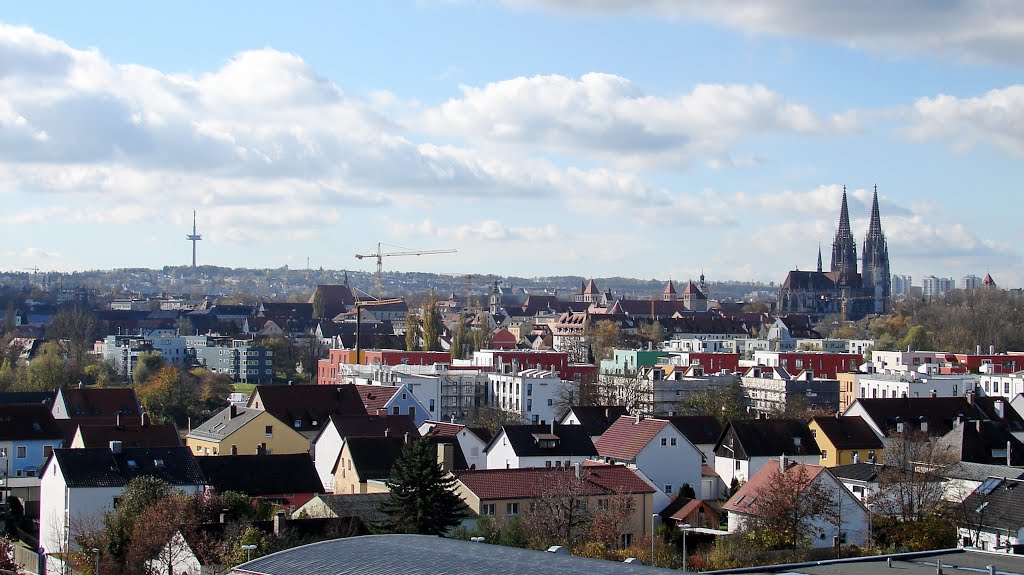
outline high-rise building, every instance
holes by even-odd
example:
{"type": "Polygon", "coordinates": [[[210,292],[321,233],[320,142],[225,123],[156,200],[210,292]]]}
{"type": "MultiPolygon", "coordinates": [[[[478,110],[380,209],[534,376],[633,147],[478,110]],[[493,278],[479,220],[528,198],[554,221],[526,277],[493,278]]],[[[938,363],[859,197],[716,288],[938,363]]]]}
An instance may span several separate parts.
{"type": "Polygon", "coordinates": [[[892,295],[897,296],[895,295],[905,296],[910,295],[912,286],[912,277],[909,275],[903,275],[893,274],[891,277],[891,289],[892,295]]]}
{"type": "Polygon", "coordinates": [[[976,275],[970,274],[962,277],[959,281],[958,288],[964,290],[972,290],[982,286],[982,279],[976,275]]]}
{"type": "Polygon", "coordinates": [[[929,275],[924,277],[922,281],[922,294],[925,299],[931,299],[954,290],[956,285],[955,281],[951,278],[941,278],[933,275],[929,275]]]}

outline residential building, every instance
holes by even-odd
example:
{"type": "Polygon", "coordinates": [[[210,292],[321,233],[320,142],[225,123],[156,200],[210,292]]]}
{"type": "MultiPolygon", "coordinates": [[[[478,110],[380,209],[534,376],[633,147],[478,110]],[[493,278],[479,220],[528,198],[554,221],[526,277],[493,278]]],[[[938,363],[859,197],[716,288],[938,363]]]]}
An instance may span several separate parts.
{"type": "Polygon", "coordinates": [[[300,385],[294,386],[272,385],[257,385],[248,399],[246,407],[266,411],[311,441],[319,434],[330,415],[364,415],[368,413],[356,385],[300,385]]]}
{"type": "Polygon", "coordinates": [[[830,468],[863,462],[868,463],[881,463],[883,459],[883,443],[863,418],[855,417],[842,417],[838,415],[831,417],[814,417],[808,422],[808,426],[821,452],[819,465],[830,468]]]}
{"type": "Polygon", "coordinates": [[[892,295],[905,297],[910,295],[912,286],[912,276],[906,275],[893,274],[891,278],[892,295]]]}
{"type": "Polygon", "coordinates": [[[812,371],[815,377],[826,379],[835,379],[838,373],[858,371],[860,365],[863,361],[862,355],[857,353],[834,353],[815,351],[791,351],[787,352],[769,351],[758,351],[754,353],[755,365],[771,367],[780,367],[791,373],[798,373],[802,371],[812,371]]]}
{"type": "Polygon", "coordinates": [[[960,422],[981,420],[997,422],[1020,440],[1024,433],[1024,420],[1003,398],[977,397],[971,393],[964,397],[928,397],[876,399],[868,398],[858,399],[844,412],[843,416],[858,416],[863,418],[877,435],[887,444],[889,438],[896,434],[916,430],[933,437],[940,437],[951,431],[960,422]]]}
{"type": "Polygon", "coordinates": [[[700,450],[706,462],[714,462],[714,448],[723,430],[722,423],[713,415],[694,415],[692,416],[671,416],[663,418],[671,422],[684,436],[700,450]]]}
{"type": "Polygon", "coordinates": [[[219,456],[265,454],[308,454],[310,450],[310,441],[295,429],[266,411],[251,408],[239,407],[232,404],[199,426],[192,429],[186,436],[186,445],[196,456],[219,456]]]}
{"type": "Polygon", "coordinates": [[[155,424],[148,422],[144,413],[140,424],[124,423],[120,425],[79,425],[69,447],[73,449],[82,448],[100,448],[109,445],[111,441],[120,441],[124,447],[135,448],[160,447],[181,447],[180,436],[176,427],[171,424],[155,424]]]}
{"type": "Polygon", "coordinates": [[[1024,444],[999,422],[978,419],[973,421],[966,421],[961,419],[950,431],[936,440],[935,445],[936,454],[944,461],[969,462],[994,465],[1024,466],[1024,444]]]}
{"type": "Polygon", "coordinates": [[[793,482],[805,483],[804,492],[810,489],[821,490],[834,500],[830,504],[839,519],[838,526],[831,515],[817,514],[809,518],[812,536],[809,543],[812,548],[834,547],[838,544],[864,546],[870,538],[869,521],[869,510],[826,467],[789,462],[785,456],[769,465],[765,465],[726,502],[722,509],[728,512],[729,532],[735,532],[759,512],[757,502],[764,491],[779,488],[779,483],[783,481],[783,474],[794,477],[793,482]]]}
{"type": "Polygon", "coordinates": [[[196,362],[213,372],[228,375],[235,383],[260,384],[272,383],[274,378],[273,359],[273,349],[259,345],[251,339],[234,339],[228,340],[206,336],[189,336],[185,338],[189,355],[194,357],[196,362]]]}
{"type": "Polygon", "coordinates": [[[196,459],[210,489],[219,493],[229,491],[247,494],[253,501],[262,501],[276,507],[283,507],[290,514],[316,496],[325,492],[308,453],[292,454],[240,455],[217,457],[201,457],[196,459]]]}
{"type": "Polygon", "coordinates": [[[136,477],[151,476],[159,477],[175,488],[190,493],[202,493],[206,480],[196,461],[187,448],[124,448],[115,441],[110,447],[89,449],[56,449],[45,465],[41,476],[40,517],[40,545],[47,564],[46,573],[65,572],[61,554],[78,550],[77,536],[100,521],[103,512],[113,508],[127,483],[136,477]]]}
{"type": "Polygon", "coordinates": [[[715,373],[707,372],[703,366],[697,365],[687,366],[660,365],[642,368],[636,379],[615,379],[606,383],[605,393],[628,406],[635,412],[641,412],[659,416],[671,415],[679,412],[684,404],[695,394],[715,390],[726,390],[738,385],[740,375],[726,371],[715,373]]]}
{"type": "MultiPolygon", "coordinates": [[[[67,426],[76,426],[80,424],[99,424],[116,425],[119,421],[119,417],[140,417],[141,407],[133,388],[99,388],[80,387],[76,388],[62,388],[58,390],[51,411],[54,419],[58,420],[59,426],[64,419],[68,421],[67,426]]],[[[74,427],[66,430],[66,436],[69,441],[73,437],[74,427]]]]}
{"type": "Polygon", "coordinates": [[[605,359],[600,362],[599,375],[613,375],[628,376],[635,375],[641,367],[650,367],[659,364],[667,354],[662,351],[640,350],[614,349],[611,358],[605,359]]]}
{"type": "Polygon", "coordinates": [[[460,447],[468,469],[485,469],[487,465],[487,459],[486,448],[493,436],[486,428],[471,428],[460,424],[431,421],[427,420],[419,428],[420,435],[427,438],[442,437],[454,438],[460,447]]]}
{"type": "Polygon", "coordinates": [[[922,280],[922,291],[924,299],[929,300],[947,293],[954,291],[956,284],[952,278],[940,278],[933,275],[927,275],[922,280]]]}
{"type": "Polygon", "coordinates": [[[408,415],[413,418],[415,425],[418,426],[429,418],[429,410],[416,397],[407,384],[393,386],[361,385],[353,385],[359,395],[363,404],[365,412],[370,415],[408,415]]]}
{"type": "Polygon", "coordinates": [[[56,424],[47,406],[42,404],[1,404],[0,412],[0,475],[3,479],[0,495],[0,502],[6,505],[10,497],[17,497],[25,501],[39,501],[40,473],[46,460],[50,457],[54,449],[62,447],[64,439],[63,434],[56,424]]]}
{"type": "Polygon", "coordinates": [[[852,387],[853,393],[848,395],[850,401],[863,398],[898,398],[909,397],[913,398],[938,397],[962,397],[968,392],[976,388],[979,376],[970,374],[950,375],[939,374],[935,364],[929,364],[918,369],[931,371],[923,373],[919,371],[893,372],[860,374],[855,379],[856,383],[852,387]]]}
{"type": "Polygon", "coordinates": [[[973,547],[989,551],[1011,552],[1024,541],[1024,481],[994,477],[986,479],[962,504],[967,516],[957,524],[957,535],[963,547],[973,547]]]}
{"type": "Polygon", "coordinates": [[[742,482],[747,481],[771,460],[775,460],[784,455],[792,462],[816,465],[820,458],[820,450],[805,421],[800,419],[757,419],[753,420],[733,420],[727,424],[714,449],[715,454],[714,469],[726,486],[731,486],[733,481],[742,482]]]}
{"type": "Polygon", "coordinates": [[[599,405],[595,406],[571,406],[557,422],[562,425],[579,425],[583,426],[591,440],[596,442],[599,437],[621,416],[629,414],[625,407],[617,405],[599,405]]]}
{"type": "Polygon", "coordinates": [[[690,525],[688,528],[719,530],[722,520],[721,510],[710,504],[706,500],[694,499],[677,495],[668,505],[659,512],[663,523],[670,526],[670,530],[681,525],[690,525]]]}
{"type": "Polygon", "coordinates": [[[880,491],[880,473],[885,469],[883,465],[862,462],[837,466],[829,468],[833,475],[860,501],[871,507],[871,503],[880,491]]]}
{"type": "Polygon", "coordinates": [[[579,503],[572,503],[598,512],[609,507],[613,498],[628,497],[631,501],[630,514],[622,526],[621,541],[627,547],[651,532],[652,500],[654,489],[633,470],[621,465],[577,465],[569,468],[536,468],[469,470],[456,472],[456,491],[478,518],[507,519],[531,512],[543,512],[545,501],[553,497],[577,499],[579,503]]]}
{"type": "Polygon", "coordinates": [[[574,425],[558,425],[553,421],[548,425],[504,425],[487,446],[487,469],[498,469],[536,467],[568,467],[577,463],[581,463],[598,455],[593,443],[582,426],[574,425]]]}
{"type": "Polygon", "coordinates": [[[705,456],[669,420],[649,418],[639,415],[635,417],[621,416],[595,443],[598,455],[607,462],[619,463],[635,469],[657,487],[653,503],[658,512],[665,507],[684,485],[690,485],[699,500],[702,492],[701,469],[705,456]]]}
{"type": "Polygon", "coordinates": [[[346,438],[351,437],[405,437],[406,432],[417,437],[421,434],[416,429],[415,423],[411,415],[340,415],[332,414],[312,443],[312,454],[317,474],[326,492],[333,492],[333,478],[334,470],[346,438]]]}
{"type": "Polygon", "coordinates": [[[969,274],[961,277],[958,283],[958,288],[962,290],[974,290],[982,286],[982,278],[972,274],[969,274]]]}
{"type": "Polygon", "coordinates": [[[769,416],[776,416],[794,411],[800,412],[810,409],[832,411],[837,409],[839,402],[839,383],[837,379],[819,378],[813,371],[805,370],[793,376],[782,367],[766,367],[756,366],[748,369],[741,377],[741,388],[744,402],[749,412],[769,416]]]}
{"type": "Polygon", "coordinates": [[[557,372],[543,369],[526,369],[513,373],[487,373],[488,385],[487,404],[498,409],[519,414],[526,422],[543,425],[556,420],[559,416],[557,403],[564,400],[571,392],[571,388],[558,376],[557,372]]]}
{"type": "Polygon", "coordinates": [[[391,473],[392,468],[409,438],[403,437],[350,437],[345,440],[334,470],[333,486],[335,494],[385,493],[389,491],[386,483],[391,473]]]}

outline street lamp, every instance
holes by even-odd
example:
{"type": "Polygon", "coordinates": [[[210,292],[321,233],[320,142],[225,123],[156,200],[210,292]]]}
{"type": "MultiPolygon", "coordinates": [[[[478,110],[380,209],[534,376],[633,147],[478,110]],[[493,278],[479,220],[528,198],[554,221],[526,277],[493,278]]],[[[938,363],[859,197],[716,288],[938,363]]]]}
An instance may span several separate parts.
{"type": "Polygon", "coordinates": [[[653,512],[651,520],[651,566],[655,566],[655,519],[660,515],[653,512]]]}
{"type": "Polygon", "coordinates": [[[688,529],[692,528],[692,524],[686,523],[678,526],[682,533],[682,571],[686,572],[687,568],[686,560],[687,561],[686,534],[688,529]]]}
{"type": "Polygon", "coordinates": [[[251,554],[252,550],[256,549],[258,545],[252,544],[244,544],[240,547],[247,552],[247,562],[251,561],[251,554]]]}
{"type": "Polygon", "coordinates": [[[90,551],[94,554],[95,558],[95,564],[94,575],[99,575],[99,570],[100,550],[97,548],[92,548],[90,551]]]}

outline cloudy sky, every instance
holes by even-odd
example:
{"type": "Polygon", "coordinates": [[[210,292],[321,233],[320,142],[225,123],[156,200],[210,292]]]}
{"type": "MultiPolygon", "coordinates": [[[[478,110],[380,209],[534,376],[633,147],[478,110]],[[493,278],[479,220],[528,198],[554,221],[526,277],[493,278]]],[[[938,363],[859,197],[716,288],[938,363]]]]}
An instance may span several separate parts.
{"type": "Polygon", "coordinates": [[[848,0],[703,1],[699,0],[423,0],[408,2],[182,2],[154,9],[147,3],[14,2],[0,17],[0,269],[64,270],[184,264],[190,262],[189,232],[193,208],[199,213],[200,263],[253,267],[374,268],[352,254],[376,249],[459,249],[458,254],[386,259],[386,269],[538,276],[566,274],[687,279],[704,271],[710,279],[781,281],[789,269],[813,267],[820,242],[827,262],[843,185],[848,186],[855,235],[863,238],[872,188],[877,183],[893,271],[920,277],[992,273],[1000,285],[1024,285],[1018,196],[1024,176],[1024,12],[1014,0],[907,0],[882,13],[875,2],[848,0]]]}

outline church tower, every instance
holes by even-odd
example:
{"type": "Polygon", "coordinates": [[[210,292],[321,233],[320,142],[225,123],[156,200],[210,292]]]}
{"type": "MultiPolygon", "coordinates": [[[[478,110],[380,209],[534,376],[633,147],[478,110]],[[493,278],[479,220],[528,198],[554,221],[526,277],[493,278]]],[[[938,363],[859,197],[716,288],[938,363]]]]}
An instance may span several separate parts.
{"type": "Polygon", "coordinates": [[[874,191],[870,220],[862,251],[863,288],[866,293],[874,295],[874,313],[884,313],[886,304],[891,293],[891,279],[887,243],[881,225],[876,184],[874,191]]]}
{"type": "Polygon", "coordinates": [[[856,247],[850,225],[848,204],[846,190],[844,185],[839,226],[834,239],[831,263],[831,271],[838,273],[837,284],[841,286],[851,286],[856,284],[857,272],[857,262],[856,247]]]}

